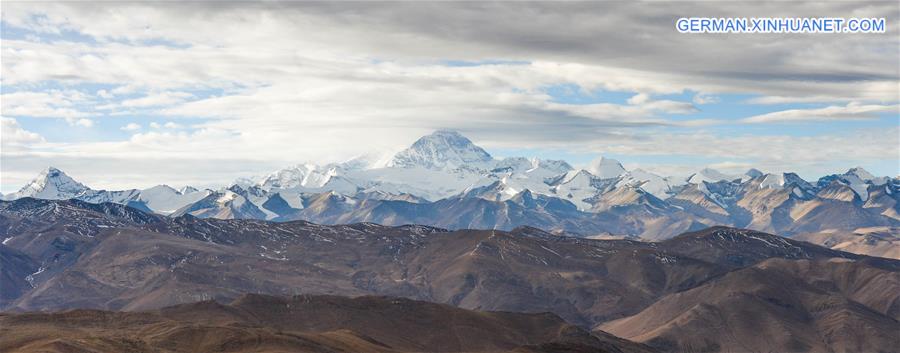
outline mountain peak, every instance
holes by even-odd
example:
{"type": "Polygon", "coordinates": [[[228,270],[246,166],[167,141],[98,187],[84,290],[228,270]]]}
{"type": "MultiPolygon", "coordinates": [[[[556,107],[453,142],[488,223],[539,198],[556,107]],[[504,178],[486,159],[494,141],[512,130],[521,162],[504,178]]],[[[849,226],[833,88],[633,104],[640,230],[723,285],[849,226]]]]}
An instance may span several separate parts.
{"type": "Polygon", "coordinates": [[[12,195],[11,199],[26,197],[30,197],[44,199],[68,199],[79,195],[90,189],[86,186],[76,181],[59,169],[51,166],[41,172],[36,178],[12,195]]]}
{"type": "Polygon", "coordinates": [[[395,155],[389,166],[405,168],[420,167],[439,170],[452,169],[468,165],[477,166],[494,160],[486,151],[458,132],[449,130],[437,130],[431,134],[420,138],[408,148],[395,155]]]}
{"type": "Polygon", "coordinates": [[[843,175],[854,175],[858,177],[862,180],[865,181],[876,179],[876,177],[872,174],[863,168],[858,166],[850,169],[843,175]]]}
{"type": "Polygon", "coordinates": [[[692,175],[688,179],[688,183],[695,184],[699,184],[702,182],[732,181],[736,179],[741,179],[740,176],[731,175],[720,172],[717,170],[709,168],[705,168],[692,175]]]}
{"type": "Polygon", "coordinates": [[[337,174],[337,170],[333,167],[322,167],[312,163],[304,163],[276,171],[263,178],[257,185],[265,190],[299,188],[297,187],[317,188],[321,187],[337,174]]]}
{"type": "Polygon", "coordinates": [[[509,199],[522,192],[508,185],[506,178],[498,180],[486,185],[468,187],[461,195],[465,198],[480,198],[492,201],[501,201],[509,199]]]}
{"type": "Polygon", "coordinates": [[[614,159],[606,158],[602,156],[590,162],[586,170],[592,174],[602,179],[608,179],[617,177],[626,173],[627,172],[620,162],[614,159]]]}
{"type": "Polygon", "coordinates": [[[752,178],[756,178],[764,175],[766,174],[756,168],[752,168],[743,174],[746,176],[752,179],[752,178]]]}
{"type": "Polygon", "coordinates": [[[161,184],[154,186],[147,189],[141,190],[144,191],[163,192],[167,193],[174,194],[178,193],[178,190],[168,185],[164,184],[161,184]]]}
{"type": "Polygon", "coordinates": [[[183,195],[184,194],[192,193],[195,192],[200,191],[196,188],[194,187],[187,185],[189,186],[184,186],[178,190],[178,193],[183,195]]]}
{"type": "Polygon", "coordinates": [[[466,139],[462,134],[457,131],[453,130],[445,129],[437,129],[429,136],[445,136],[455,138],[459,138],[466,139]]]}

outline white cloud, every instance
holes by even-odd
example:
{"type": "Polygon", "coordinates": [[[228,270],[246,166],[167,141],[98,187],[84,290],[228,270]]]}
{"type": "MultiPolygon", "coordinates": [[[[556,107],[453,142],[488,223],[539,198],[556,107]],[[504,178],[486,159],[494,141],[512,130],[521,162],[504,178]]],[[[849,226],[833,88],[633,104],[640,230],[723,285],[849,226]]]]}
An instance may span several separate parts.
{"type": "MultiPolygon", "coordinates": [[[[626,139],[621,143],[614,141],[605,141],[602,150],[611,153],[638,156],[646,155],[667,156],[701,156],[705,159],[722,159],[729,162],[712,163],[712,166],[730,171],[738,171],[750,166],[770,172],[797,172],[806,177],[813,178],[847,169],[850,165],[872,165],[886,162],[900,168],[896,163],[898,159],[897,148],[900,143],[900,127],[885,129],[856,129],[833,134],[811,136],[765,135],[761,136],[746,134],[735,136],[722,136],[709,132],[690,132],[649,136],[639,139],[626,139]]],[[[696,170],[697,166],[688,163],[677,166],[668,166],[662,171],[682,176],[696,170]]],[[[654,165],[646,165],[647,170],[657,171],[654,165]]],[[[892,175],[900,171],[887,171],[892,175]]]]}
{"type": "Polygon", "coordinates": [[[865,105],[857,103],[850,103],[845,106],[830,106],[822,108],[804,109],[793,109],[780,111],[758,115],[742,119],[743,122],[750,123],[775,123],[798,122],[817,121],[856,120],[866,120],[877,119],[879,113],[896,112],[900,117],[900,105],[881,105],[875,104],[865,105]]]}
{"type": "Polygon", "coordinates": [[[684,120],[672,123],[672,125],[680,126],[685,127],[702,127],[727,124],[725,120],[715,119],[690,119],[688,120],[684,120]]]}
{"type": "MultiPolygon", "coordinates": [[[[795,121],[811,115],[857,119],[877,114],[858,107],[895,106],[899,95],[898,42],[888,35],[784,36],[773,42],[770,36],[685,36],[672,29],[671,13],[760,14],[803,13],[805,4],[661,3],[652,7],[627,3],[442,3],[330,4],[294,2],[280,4],[206,3],[31,3],[9,2],[1,15],[6,25],[52,34],[64,29],[96,38],[96,43],[2,38],[2,84],[20,91],[3,95],[2,115],[59,118],[73,123],[97,117],[96,109],[111,118],[139,111],[167,123],[149,122],[150,129],[125,141],[64,143],[47,146],[33,162],[8,163],[9,153],[3,149],[4,165],[19,169],[34,163],[92,160],[119,172],[115,161],[179,155],[178,166],[198,179],[220,177],[215,170],[226,164],[232,171],[295,163],[299,160],[333,162],[376,149],[396,149],[437,128],[456,128],[489,148],[566,150],[581,154],[605,151],[629,155],[677,154],[682,157],[712,156],[790,169],[822,170],[823,160],[789,150],[792,143],[812,144],[820,155],[856,160],[845,151],[862,152],[855,165],[877,158],[867,141],[845,138],[836,145],[832,135],[806,141],[796,137],[745,135],[737,124],[713,118],[692,118],[699,106],[733,93],[754,97],[747,104],[825,102],[841,112],[778,112],[756,120],[795,121]],[[605,91],[635,93],[625,104],[603,103],[579,105],[557,103],[545,88],[568,84],[583,92],[605,91]],[[445,60],[497,61],[502,63],[460,67],[444,65],[445,60]],[[693,103],[660,98],[694,92],[693,103]],[[227,162],[203,171],[209,159],[227,162]],[[177,130],[185,124],[198,129],[194,134],[177,130]],[[46,82],[66,89],[45,91],[46,82]],[[671,114],[688,115],[677,120],[667,117],[671,114]]],[[[819,3],[816,11],[844,13],[849,6],[857,16],[893,18],[888,28],[897,28],[897,3],[872,2],[859,7],[842,3],[819,3]]],[[[882,130],[869,134],[897,159],[895,139],[882,130]]]]}
{"type": "Polygon", "coordinates": [[[46,118],[62,118],[71,119],[88,116],[88,113],[80,110],[77,105],[91,101],[86,95],[78,91],[72,90],[50,90],[41,92],[23,91],[2,94],[0,97],[3,103],[1,109],[4,116],[20,116],[46,118]]]}
{"type": "Polygon", "coordinates": [[[20,127],[17,120],[13,118],[0,117],[0,138],[4,147],[15,145],[23,145],[44,142],[44,138],[38,134],[24,129],[20,127]]]}
{"type": "Polygon", "coordinates": [[[130,99],[122,101],[120,106],[132,108],[141,108],[159,106],[167,106],[180,103],[193,96],[192,94],[184,92],[164,92],[160,93],[150,94],[140,98],[130,99]]]}
{"type": "Polygon", "coordinates": [[[126,125],[122,127],[121,126],[121,130],[128,131],[134,131],[142,129],[140,128],[142,127],[138,124],[134,123],[130,123],[126,125]]]}
{"type": "Polygon", "coordinates": [[[706,167],[710,168],[727,173],[739,173],[748,171],[750,169],[755,167],[755,165],[751,163],[747,162],[729,161],[720,162],[711,164],[706,167]]]}
{"type": "Polygon", "coordinates": [[[633,105],[646,103],[649,99],[649,95],[648,95],[644,93],[640,93],[628,99],[627,103],[633,105]]]}
{"type": "Polygon", "coordinates": [[[97,91],[97,95],[102,98],[109,99],[113,98],[114,96],[115,95],[111,93],[106,90],[102,89],[97,91]]]}
{"type": "Polygon", "coordinates": [[[708,104],[712,104],[720,102],[720,101],[719,97],[711,95],[703,94],[696,94],[693,98],[693,102],[696,104],[701,105],[708,104]]]}
{"type": "Polygon", "coordinates": [[[66,119],[69,124],[73,126],[76,126],[85,127],[89,128],[94,126],[94,121],[90,119],[84,118],[80,118],[78,119],[66,119]]]}
{"type": "Polygon", "coordinates": [[[697,108],[692,103],[668,100],[657,100],[644,103],[642,106],[650,110],[663,112],[671,114],[687,114],[697,112],[697,108]]]}
{"type": "MultiPolygon", "coordinates": [[[[268,6],[217,6],[201,3],[156,5],[144,3],[104,4],[71,3],[55,4],[8,4],[2,16],[10,25],[45,30],[48,25],[81,32],[105,43],[100,47],[66,43],[28,45],[9,39],[4,47],[4,82],[15,83],[52,78],[150,86],[160,88],[190,85],[210,86],[223,85],[223,81],[256,82],[255,78],[293,73],[346,61],[383,59],[403,63],[451,59],[466,60],[500,59],[538,61],[563,65],[574,63],[639,74],[630,78],[604,78],[589,84],[630,87],[641,81],[651,82],[659,89],[667,90],[687,86],[704,93],[739,92],[792,99],[896,99],[897,43],[875,36],[842,36],[838,42],[827,36],[787,36],[774,42],[767,36],[686,36],[673,30],[670,13],[707,12],[745,16],[749,13],[769,15],[803,12],[803,4],[780,3],[751,6],[739,3],[665,3],[652,7],[635,4],[490,4],[440,4],[418,5],[395,3],[378,6],[357,3],[339,4],[293,3],[268,6]],[[162,46],[132,46],[144,40],[156,40],[190,46],[185,49],[162,46]],[[141,22],[111,20],[111,13],[118,19],[141,18],[141,22]],[[645,45],[651,37],[658,45],[645,45]],[[670,75],[679,79],[668,83],[670,75]]],[[[896,23],[897,4],[874,2],[854,7],[854,15],[892,18],[889,28],[896,23]]],[[[847,11],[840,3],[818,5],[823,13],[847,11]]]]}

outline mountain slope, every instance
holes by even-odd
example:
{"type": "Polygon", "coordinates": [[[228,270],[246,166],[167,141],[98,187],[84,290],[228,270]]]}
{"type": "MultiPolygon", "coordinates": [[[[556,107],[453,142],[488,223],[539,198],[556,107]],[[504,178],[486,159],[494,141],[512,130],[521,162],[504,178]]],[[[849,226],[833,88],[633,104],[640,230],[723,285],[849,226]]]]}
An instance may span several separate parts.
{"type": "Polygon", "coordinates": [[[197,202],[189,204],[175,211],[171,215],[176,217],[188,214],[198,217],[205,218],[232,219],[268,219],[267,214],[245,197],[230,190],[212,193],[197,202]]]}
{"type": "Polygon", "coordinates": [[[637,315],[599,325],[599,329],[667,351],[755,351],[858,352],[889,352],[900,344],[900,324],[897,320],[900,304],[895,295],[888,299],[878,293],[900,293],[900,273],[850,260],[800,260],[770,259],[756,265],[735,271],[696,288],[664,297],[637,315]],[[700,329],[704,335],[692,335],[700,329]]]}
{"type": "Polygon", "coordinates": [[[34,262],[29,256],[7,246],[0,244],[0,284],[0,308],[4,307],[14,300],[20,297],[31,289],[31,281],[28,280],[32,275],[40,271],[40,265],[34,262]]]}
{"type": "Polygon", "coordinates": [[[873,256],[896,259],[900,259],[900,229],[884,227],[867,227],[846,231],[828,230],[812,233],[801,233],[791,238],[822,245],[837,250],[873,256]]]}
{"type": "Polygon", "coordinates": [[[83,310],[55,313],[0,315],[0,350],[7,352],[158,352],[343,352],[497,352],[518,349],[533,351],[650,352],[648,348],[600,333],[595,335],[566,323],[553,314],[523,314],[499,312],[474,312],[443,305],[397,298],[377,297],[297,296],[285,298],[256,295],[245,295],[226,305],[211,301],[180,305],[147,312],[120,313],[83,310]],[[541,347],[555,347],[549,350],[541,347]]]}

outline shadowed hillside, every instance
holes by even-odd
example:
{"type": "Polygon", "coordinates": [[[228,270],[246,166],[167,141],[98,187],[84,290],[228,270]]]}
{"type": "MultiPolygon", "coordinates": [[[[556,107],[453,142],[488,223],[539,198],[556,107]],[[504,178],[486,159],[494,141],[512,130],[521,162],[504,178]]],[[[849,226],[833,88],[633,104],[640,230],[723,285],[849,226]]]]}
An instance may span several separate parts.
{"type": "Polygon", "coordinates": [[[651,352],[648,348],[602,333],[593,334],[564,322],[554,314],[525,314],[502,312],[476,312],[445,305],[396,298],[374,297],[299,296],[284,298],[246,294],[228,305],[207,301],[169,307],[154,311],[125,313],[87,310],[76,310],[57,313],[31,313],[0,316],[0,349],[4,352],[325,352],[499,352],[512,350],[526,352],[651,352]]]}

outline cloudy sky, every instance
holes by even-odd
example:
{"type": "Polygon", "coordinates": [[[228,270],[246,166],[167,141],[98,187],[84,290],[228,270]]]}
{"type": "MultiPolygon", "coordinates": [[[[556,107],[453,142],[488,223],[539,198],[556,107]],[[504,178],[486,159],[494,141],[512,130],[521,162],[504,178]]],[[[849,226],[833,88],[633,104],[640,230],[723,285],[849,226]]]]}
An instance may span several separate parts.
{"type": "Polygon", "coordinates": [[[50,164],[94,188],[148,187],[156,184],[213,186],[306,161],[322,163],[394,151],[437,128],[457,129],[496,156],[531,156],[566,159],[577,166],[602,154],[661,174],[680,175],[708,166],[725,171],[742,171],[752,166],[769,172],[795,171],[810,179],[859,165],[879,175],[900,175],[900,6],[897,1],[812,3],[782,2],[749,5],[712,2],[644,3],[623,2],[561,3],[323,3],[175,2],[45,3],[4,1],[2,11],[2,142],[0,185],[4,193],[16,190],[50,164]],[[677,18],[690,16],[741,17],[886,17],[887,34],[680,34],[673,25],[677,18]]]}

